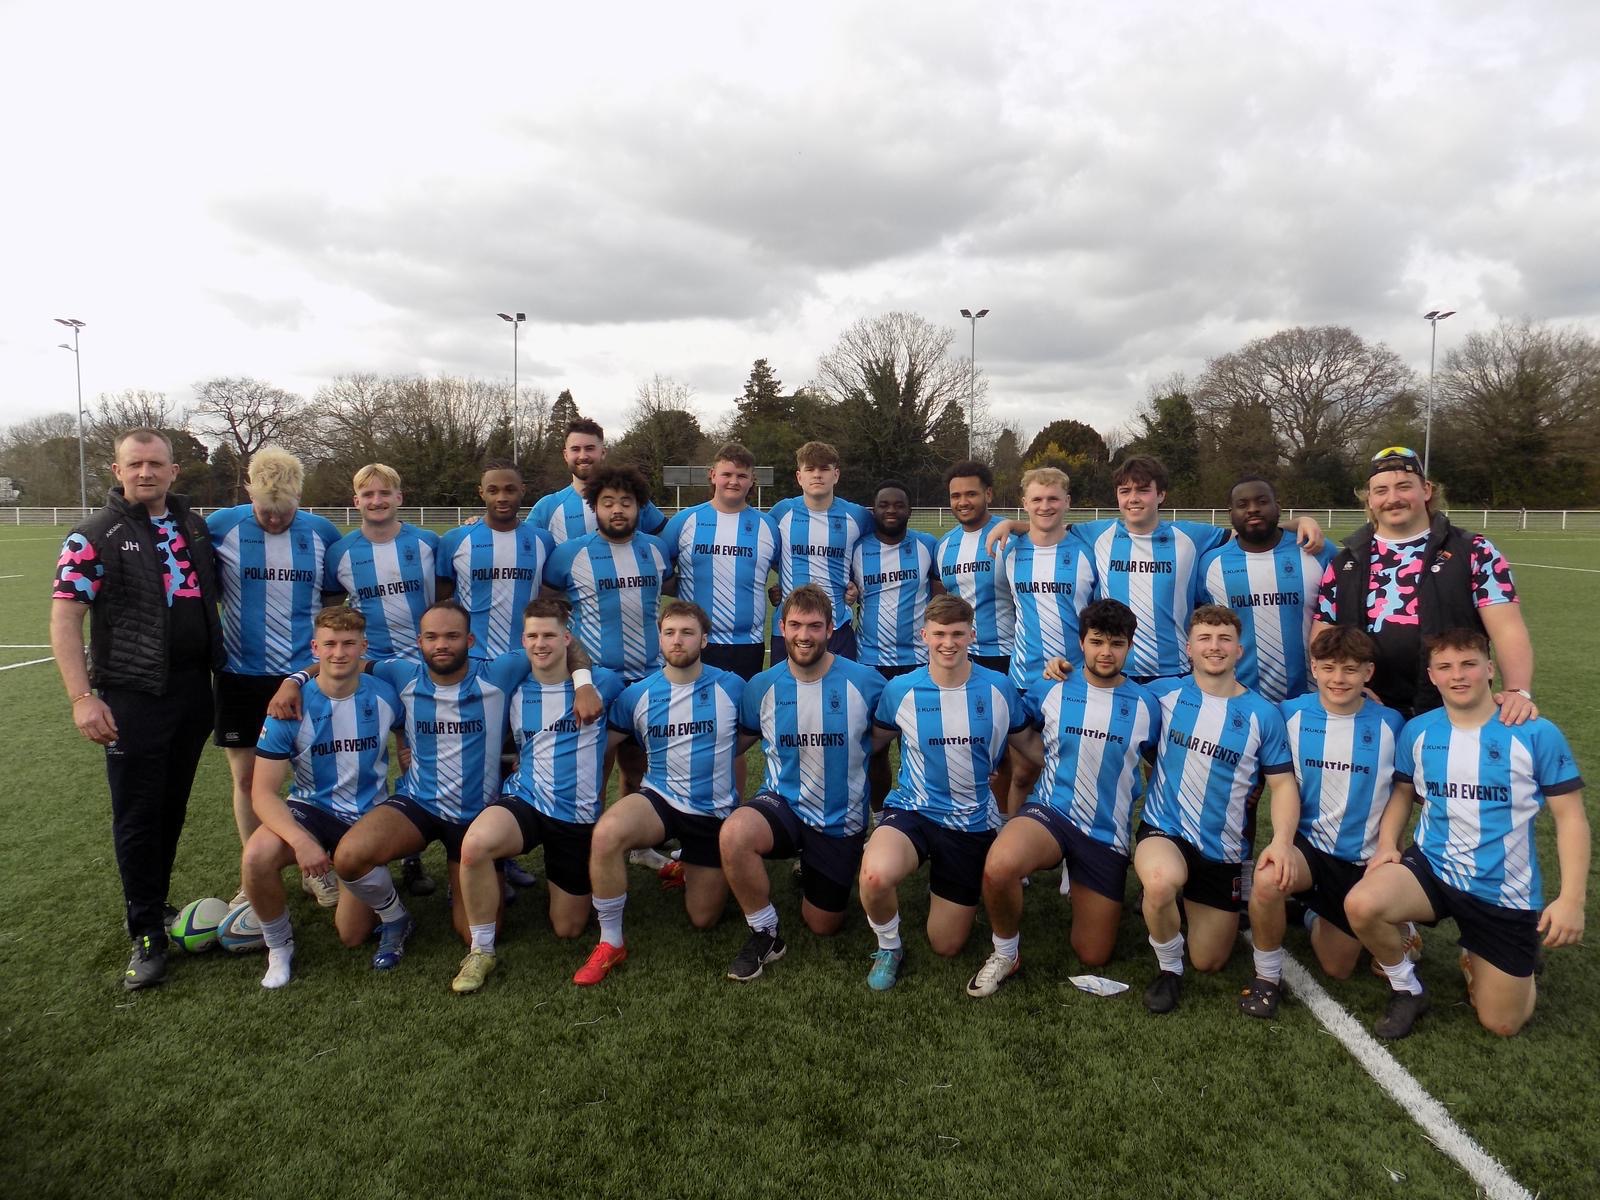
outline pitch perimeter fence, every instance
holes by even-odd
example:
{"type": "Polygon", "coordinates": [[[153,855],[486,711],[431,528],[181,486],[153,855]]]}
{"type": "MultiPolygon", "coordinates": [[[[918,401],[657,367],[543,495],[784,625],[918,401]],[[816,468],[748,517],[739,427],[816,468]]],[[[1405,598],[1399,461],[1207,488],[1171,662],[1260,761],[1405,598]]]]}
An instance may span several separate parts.
{"type": "MultiPolygon", "coordinates": [[[[1528,531],[1600,534],[1600,510],[1514,510],[1457,507],[1448,511],[1457,524],[1483,532],[1528,531]]],[[[0,507],[0,526],[73,526],[98,509],[83,509],[73,506],[0,507]]],[[[421,527],[450,528],[482,514],[481,506],[413,506],[400,509],[401,519],[421,527]]],[[[1308,513],[1326,529],[1354,529],[1366,521],[1365,513],[1360,509],[1287,508],[1282,511],[1285,518],[1308,513]]],[[[921,507],[912,510],[911,527],[932,533],[940,532],[954,524],[948,508],[921,507]]],[[[1220,508],[1180,508],[1165,511],[1169,518],[1226,526],[1229,511],[1220,508]]],[[[347,529],[359,523],[359,511],[352,507],[321,507],[307,509],[347,529]]],[[[1115,508],[1072,509],[1067,516],[1072,524],[1117,516],[1115,508]]],[[[1006,516],[1021,516],[1021,509],[997,508],[991,511],[1006,516]]]]}

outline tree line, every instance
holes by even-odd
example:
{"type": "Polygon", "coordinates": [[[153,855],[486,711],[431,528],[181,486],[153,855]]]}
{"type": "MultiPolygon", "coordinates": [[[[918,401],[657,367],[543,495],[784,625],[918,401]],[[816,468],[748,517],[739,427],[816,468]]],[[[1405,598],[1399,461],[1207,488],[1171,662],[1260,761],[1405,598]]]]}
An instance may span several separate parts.
{"type": "MultiPolygon", "coordinates": [[[[794,449],[811,438],[834,442],[844,459],[841,493],[866,501],[877,482],[891,477],[905,484],[915,504],[941,504],[943,471],[973,447],[995,470],[997,504],[1013,504],[1022,471],[1045,464],[1068,471],[1078,506],[1110,506],[1112,466],[1125,453],[1152,453],[1168,464],[1173,505],[1216,506],[1241,474],[1259,474],[1274,482],[1284,503],[1305,507],[1350,507],[1369,455],[1385,445],[1423,446],[1428,384],[1387,347],[1338,326],[1288,328],[1209,360],[1196,378],[1175,375],[1150,390],[1125,423],[1104,432],[1072,419],[1054,419],[1030,435],[1019,423],[991,421],[984,376],[953,350],[954,333],[910,313],[858,319],[819,361],[809,384],[786,389],[769,359],[756,359],[730,413],[709,424],[691,387],[660,374],[638,385],[623,428],[607,430],[613,459],[637,464],[659,491],[666,465],[706,463],[723,440],[739,440],[776,473],[769,501],[794,493],[794,449]]],[[[85,415],[91,503],[105,494],[115,433],[140,424],[162,429],[173,439],[180,470],[178,489],[205,506],[242,502],[249,457],[270,441],[290,448],[308,465],[303,504],[346,505],[353,471],[365,462],[386,461],[400,472],[410,504],[473,506],[480,464],[486,457],[511,457],[513,440],[533,494],[562,487],[568,478],[560,453],[567,424],[585,414],[570,389],[557,394],[473,377],[358,374],[333,379],[307,399],[251,378],[214,378],[194,384],[195,402],[181,409],[160,392],[132,389],[101,395],[85,415]]],[[[1443,357],[1435,385],[1431,470],[1456,504],[1533,508],[1600,506],[1600,342],[1588,332],[1523,321],[1469,334],[1443,357]]],[[[0,433],[0,474],[11,477],[26,505],[77,503],[77,421],[62,412],[19,422],[0,433]]]]}

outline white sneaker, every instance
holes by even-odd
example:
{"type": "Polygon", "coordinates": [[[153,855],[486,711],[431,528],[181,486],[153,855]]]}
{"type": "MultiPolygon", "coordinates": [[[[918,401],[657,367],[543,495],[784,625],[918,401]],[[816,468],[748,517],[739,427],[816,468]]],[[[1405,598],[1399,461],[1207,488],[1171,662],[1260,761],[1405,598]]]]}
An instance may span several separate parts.
{"type": "Polygon", "coordinates": [[[287,946],[268,948],[268,966],[261,982],[263,989],[277,989],[286,985],[292,977],[292,960],[294,952],[294,946],[292,940],[287,946]]]}
{"type": "Polygon", "coordinates": [[[1020,957],[1011,957],[994,951],[986,960],[978,972],[966,985],[967,995],[977,998],[987,997],[998,991],[1002,984],[1015,975],[1020,969],[1020,957]]]}
{"type": "Polygon", "coordinates": [[[242,886],[229,903],[229,909],[231,910],[249,902],[249,899],[242,886]]]}
{"type": "Polygon", "coordinates": [[[330,872],[322,877],[302,875],[301,885],[304,892],[315,900],[320,907],[330,909],[337,906],[339,899],[339,888],[336,875],[330,872]]]}
{"type": "Polygon", "coordinates": [[[673,860],[663,855],[653,848],[647,847],[630,851],[628,857],[630,865],[644,867],[657,872],[673,860]]]}

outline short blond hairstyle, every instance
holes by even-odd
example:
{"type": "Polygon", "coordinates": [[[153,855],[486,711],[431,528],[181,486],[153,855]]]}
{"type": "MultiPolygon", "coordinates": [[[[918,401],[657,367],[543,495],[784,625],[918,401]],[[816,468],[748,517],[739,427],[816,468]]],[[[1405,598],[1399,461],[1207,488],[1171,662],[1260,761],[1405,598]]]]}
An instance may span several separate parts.
{"type": "Polygon", "coordinates": [[[352,483],[353,491],[358,493],[369,483],[376,481],[396,491],[401,490],[401,480],[397,471],[384,463],[372,463],[359,468],[354,474],[352,483]]]}
{"type": "Polygon", "coordinates": [[[303,486],[304,472],[301,460],[277,445],[267,445],[252,457],[249,468],[247,490],[253,502],[275,509],[284,509],[298,504],[303,486]]]}
{"type": "Polygon", "coordinates": [[[1020,492],[1025,493],[1030,486],[1036,484],[1048,487],[1057,487],[1065,494],[1070,494],[1070,478],[1067,473],[1057,468],[1046,466],[1028,470],[1021,477],[1020,492]]]}

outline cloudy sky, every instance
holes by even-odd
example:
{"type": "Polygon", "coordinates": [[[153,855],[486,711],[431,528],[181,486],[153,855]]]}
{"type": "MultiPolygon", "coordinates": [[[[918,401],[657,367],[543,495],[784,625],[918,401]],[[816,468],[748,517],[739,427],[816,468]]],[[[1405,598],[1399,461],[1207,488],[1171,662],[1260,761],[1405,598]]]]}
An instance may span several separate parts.
{"type": "Polygon", "coordinates": [[[341,372],[455,372],[509,378],[512,339],[496,310],[525,310],[521,381],[574,392],[586,413],[620,426],[637,383],[658,371],[691,386],[707,419],[726,413],[754,358],[766,356],[791,388],[813,378],[817,358],[856,317],[905,308],[969,336],[959,308],[988,306],[977,340],[996,415],[1031,430],[1066,415],[1109,429],[1125,420],[1153,383],[1289,324],[1345,323],[1427,370],[1427,308],[1461,310],[1440,332],[1441,347],[1503,315],[1599,324],[1600,8],[1593,0],[1323,5],[1268,3],[806,3],[772,14],[740,4],[471,5],[327,3],[257,6],[0,3],[1,161],[0,422],[73,407],[72,364],[53,316],[82,318],[84,394],[142,386],[185,400],[196,379],[251,374],[306,395],[341,372]]]}

